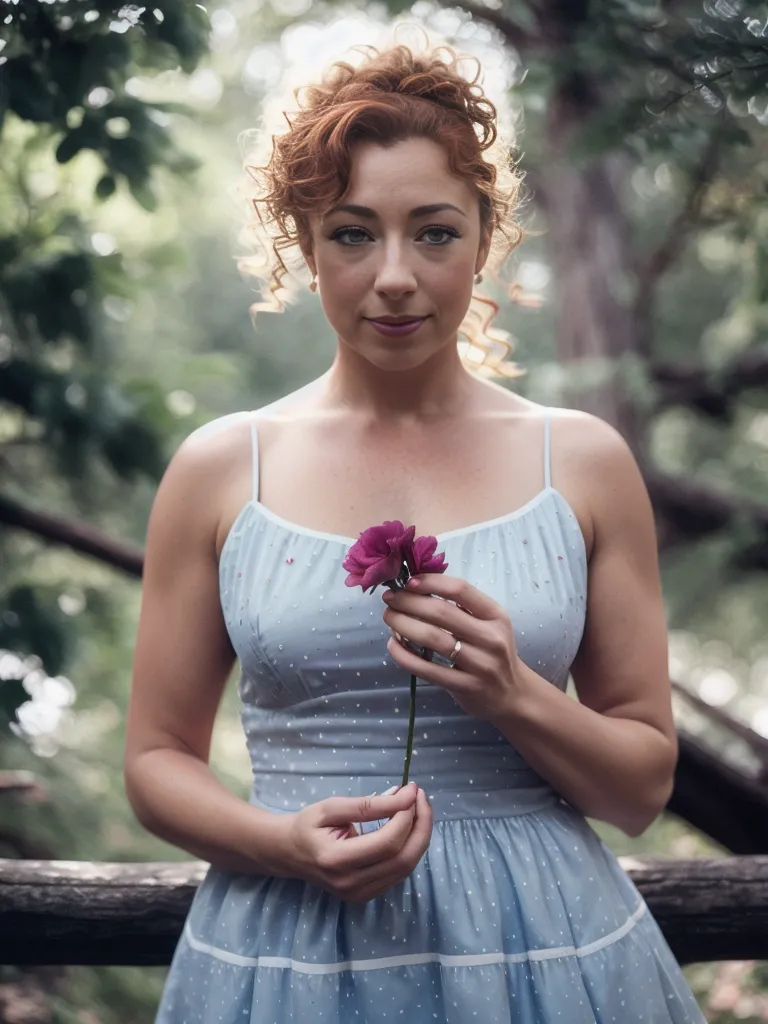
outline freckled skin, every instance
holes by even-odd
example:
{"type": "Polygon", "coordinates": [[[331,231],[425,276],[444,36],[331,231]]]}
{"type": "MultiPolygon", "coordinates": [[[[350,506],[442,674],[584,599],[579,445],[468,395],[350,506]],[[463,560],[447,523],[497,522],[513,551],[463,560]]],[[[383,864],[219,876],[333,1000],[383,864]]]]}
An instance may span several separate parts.
{"type": "Polygon", "coordinates": [[[436,355],[455,350],[457,333],[471,299],[474,275],[484,267],[488,247],[482,231],[478,197],[467,183],[450,173],[443,148],[427,139],[410,139],[386,148],[367,142],[356,147],[349,188],[342,203],[364,206],[377,212],[376,220],[341,212],[311,218],[311,248],[305,257],[317,280],[318,292],[326,318],[337,333],[343,354],[381,370],[409,371],[434,360],[436,355]],[[390,314],[425,316],[427,320],[415,334],[399,338],[381,337],[364,318],[390,314]],[[457,207],[414,219],[408,214],[428,197],[457,207]]]}

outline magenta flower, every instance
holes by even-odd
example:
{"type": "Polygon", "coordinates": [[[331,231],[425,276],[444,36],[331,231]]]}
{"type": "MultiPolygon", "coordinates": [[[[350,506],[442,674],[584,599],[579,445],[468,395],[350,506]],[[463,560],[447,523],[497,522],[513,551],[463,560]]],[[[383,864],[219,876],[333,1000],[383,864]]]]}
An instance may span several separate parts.
{"type": "Polygon", "coordinates": [[[414,550],[415,526],[405,527],[401,521],[385,521],[381,526],[370,527],[360,534],[358,541],[350,548],[342,564],[349,574],[345,582],[346,587],[361,586],[364,592],[370,588],[371,593],[382,583],[399,578],[404,563],[412,557],[410,553],[414,550]]]}
{"type": "MultiPolygon", "coordinates": [[[[436,553],[437,539],[429,534],[415,539],[415,526],[405,527],[402,522],[394,520],[366,529],[348,551],[342,565],[349,574],[344,582],[347,587],[360,586],[372,594],[379,585],[384,584],[391,589],[404,589],[411,576],[427,573],[443,573],[448,567],[444,553],[436,553]]],[[[410,714],[402,786],[407,785],[414,735],[417,676],[410,674],[410,714]]],[[[418,654],[426,660],[431,660],[433,652],[415,645],[398,635],[397,639],[408,649],[418,654]]]]}
{"type": "Polygon", "coordinates": [[[415,539],[410,550],[405,553],[410,575],[418,575],[424,573],[442,573],[447,569],[448,565],[442,552],[435,554],[437,539],[429,534],[415,539]]]}

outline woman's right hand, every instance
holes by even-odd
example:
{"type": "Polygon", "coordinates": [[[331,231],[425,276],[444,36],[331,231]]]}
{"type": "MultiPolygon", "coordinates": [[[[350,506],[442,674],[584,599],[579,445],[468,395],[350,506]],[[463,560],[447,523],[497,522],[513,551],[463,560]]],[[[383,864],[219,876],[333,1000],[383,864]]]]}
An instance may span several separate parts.
{"type": "Polygon", "coordinates": [[[382,894],[411,874],[429,846],[432,827],[432,812],[424,791],[412,783],[392,794],[357,797],[332,797],[310,805],[285,818],[285,857],[291,869],[284,873],[304,879],[343,901],[362,903],[382,894]],[[358,835],[353,823],[389,819],[378,829],[358,835]]]}

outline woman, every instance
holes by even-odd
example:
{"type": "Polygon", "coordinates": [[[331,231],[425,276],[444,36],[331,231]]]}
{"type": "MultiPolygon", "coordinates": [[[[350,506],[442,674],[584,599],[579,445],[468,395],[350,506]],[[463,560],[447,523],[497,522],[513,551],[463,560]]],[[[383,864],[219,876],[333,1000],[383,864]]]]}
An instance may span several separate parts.
{"type": "Polygon", "coordinates": [[[144,826],[212,865],[194,901],[169,974],[157,1019],[160,1024],[339,1022],[467,1023],[702,1022],[703,1018],[663,938],[632,884],[583,818],[593,816],[639,836],[669,799],[676,753],[667,670],[667,649],[651,511],[635,462],[613,429],[582,413],[544,409],[468,371],[456,346],[460,326],[491,359],[496,345],[472,314],[474,283],[496,245],[502,256],[520,241],[514,215],[519,182],[511,167],[485,159],[495,140],[495,112],[478,86],[462,77],[449,50],[419,56],[397,46],[354,67],[337,64],[274,143],[255,203],[274,243],[273,294],[286,271],[279,253],[297,243],[339,342],[331,370],[311,385],[254,414],[231,416],[192,436],[172,459],[151,515],[127,743],[126,782],[130,801],[144,826]],[[420,576],[414,589],[376,597],[346,588],[342,561],[361,530],[395,517],[437,537],[449,571],[420,576]],[[235,656],[241,663],[242,716],[255,776],[251,800],[245,803],[218,784],[207,765],[213,719],[235,656]],[[421,679],[411,785],[400,788],[410,672],[421,679]],[[445,656],[442,664],[419,659],[407,644],[427,646],[445,656]],[[563,693],[570,671],[581,702],[563,693]]]}

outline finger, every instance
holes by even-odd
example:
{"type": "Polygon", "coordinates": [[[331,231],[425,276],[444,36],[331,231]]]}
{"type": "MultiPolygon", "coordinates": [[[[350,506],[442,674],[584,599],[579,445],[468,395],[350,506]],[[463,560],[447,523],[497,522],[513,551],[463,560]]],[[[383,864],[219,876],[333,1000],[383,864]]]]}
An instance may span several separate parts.
{"type": "Polygon", "coordinates": [[[391,884],[395,884],[411,873],[421,859],[429,845],[433,824],[432,809],[425,792],[419,789],[411,829],[400,851],[390,860],[366,869],[361,870],[355,880],[364,886],[369,880],[374,881],[377,871],[381,877],[382,867],[384,871],[383,880],[389,879],[391,884]]]}
{"type": "Polygon", "coordinates": [[[413,782],[391,795],[385,794],[360,797],[331,797],[318,803],[318,817],[316,823],[319,827],[346,825],[351,822],[371,821],[390,817],[414,804],[418,787],[413,782]]]}
{"type": "Polygon", "coordinates": [[[434,594],[448,601],[453,601],[472,615],[480,619],[493,620],[505,614],[501,606],[487,595],[463,579],[443,574],[431,573],[413,577],[409,582],[407,588],[408,592],[419,594],[434,594]]]}
{"type": "MultiPolygon", "coordinates": [[[[476,617],[449,601],[441,600],[431,595],[410,594],[405,591],[398,591],[388,604],[383,619],[388,625],[410,638],[411,634],[409,627],[411,622],[420,621],[436,631],[440,630],[481,646],[489,634],[489,627],[486,620],[476,617]]],[[[442,653],[442,645],[435,648],[442,653]]],[[[436,645],[441,642],[437,638],[436,645]]]]}
{"type": "Polygon", "coordinates": [[[402,643],[401,637],[418,646],[424,647],[441,655],[446,658],[450,657],[455,647],[457,636],[461,635],[462,651],[468,651],[473,639],[465,634],[454,633],[391,609],[384,615],[384,620],[392,629],[398,642],[402,643]]]}
{"type": "Polygon", "coordinates": [[[399,853],[406,841],[412,829],[415,816],[415,801],[410,807],[396,813],[379,828],[362,834],[342,843],[336,843],[328,853],[327,870],[344,874],[367,867],[384,865],[399,853]]]}
{"type": "Polygon", "coordinates": [[[433,823],[433,812],[424,790],[420,789],[417,798],[413,826],[400,853],[397,858],[411,865],[411,871],[416,866],[428,847],[431,836],[433,823]]]}
{"type": "MultiPolygon", "coordinates": [[[[435,662],[430,662],[410,651],[392,636],[386,643],[387,650],[398,665],[405,671],[416,676],[424,681],[444,688],[457,694],[475,684],[475,676],[468,670],[463,670],[457,662],[453,668],[442,666],[435,662]]],[[[463,646],[458,659],[465,655],[463,646]]]]}
{"type": "Polygon", "coordinates": [[[331,828],[330,833],[334,839],[338,840],[356,837],[359,833],[352,822],[345,826],[344,825],[331,828]]]}
{"type": "Polygon", "coordinates": [[[358,894],[362,902],[382,894],[410,875],[422,858],[429,845],[433,822],[431,806],[424,791],[420,790],[418,795],[413,826],[404,846],[394,860],[362,869],[350,879],[350,885],[358,894]]]}

